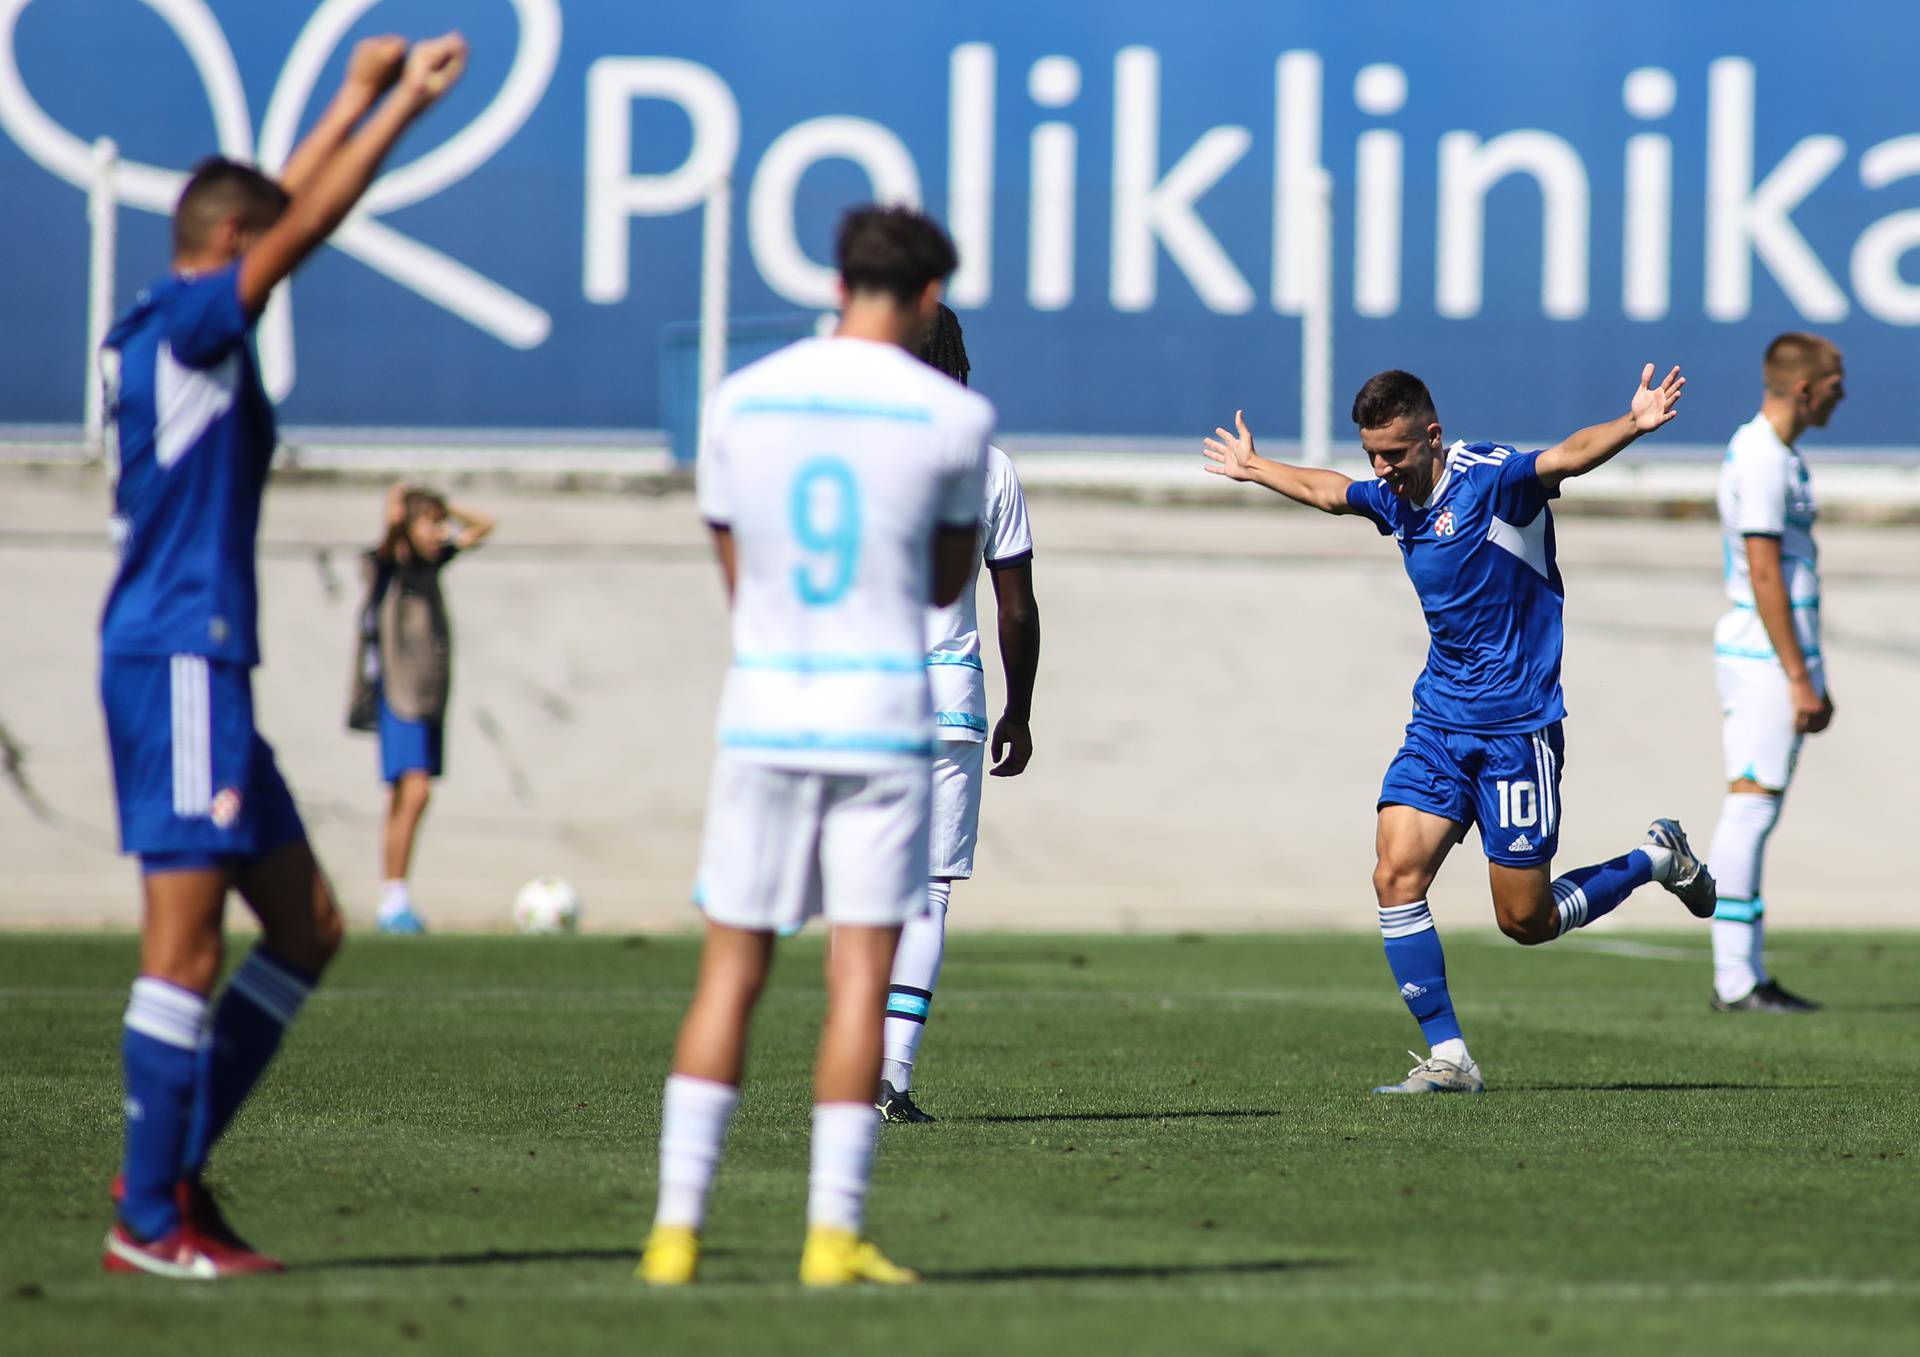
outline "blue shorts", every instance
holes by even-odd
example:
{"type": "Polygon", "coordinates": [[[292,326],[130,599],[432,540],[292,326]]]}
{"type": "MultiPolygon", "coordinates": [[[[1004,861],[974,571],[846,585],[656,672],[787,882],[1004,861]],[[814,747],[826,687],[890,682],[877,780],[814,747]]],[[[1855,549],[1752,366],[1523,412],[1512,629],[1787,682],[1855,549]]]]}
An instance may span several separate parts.
{"type": "Polygon", "coordinates": [[[1559,721],[1533,733],[1494,735],[1453,732],[1416,721],[1407,727],[1404,742],[1385,775],[1378,805],[1401,804],[1466,825],[1479,825],[1484,854],[1491,861],[1519,868],[1546,865],[1555,854],[1560,827],[1560,779],[1564,756],[1563,731],[1559,721]]]}
{"type": "Polygon", "coordinates": [[[269,745],[255,732],[250,667],[193,655],[170,656],[108,656],[103,659],[100,682],[119,811],[122,851],[139,855],[146,871],[185,870],[227,865],[259,858],[306,833],[269,745]]]}
{"type": "Polygon", "coordinates": [[[392,784],[408,772],[421,772],[433,778],[441,777],[443,762],[443,724],[438,721],[417,721],[400,718],[381,697],[378,730],[383,781],[392,784]]]}

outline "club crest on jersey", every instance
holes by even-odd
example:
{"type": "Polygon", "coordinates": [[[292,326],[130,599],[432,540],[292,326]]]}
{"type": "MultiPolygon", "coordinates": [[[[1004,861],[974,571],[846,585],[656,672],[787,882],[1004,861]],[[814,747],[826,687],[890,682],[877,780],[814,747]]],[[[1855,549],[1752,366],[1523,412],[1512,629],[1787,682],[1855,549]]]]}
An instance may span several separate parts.
{"type": "Polygon", "coordinates": [[[1454,534],[1456,525],[1454,516],[1451,509],[1443,509],[1434,522],[1434,529],[1437,536],[1446,537],[1454,534]]]}
{"type": "Polygon", "coordinates": [[[223,789],[212,798],[209,810],[209,818],[216,827],[223,830],[230,828],[237,822],[242,808],[242,798],[238,790],[230,787],[223,789]]]}

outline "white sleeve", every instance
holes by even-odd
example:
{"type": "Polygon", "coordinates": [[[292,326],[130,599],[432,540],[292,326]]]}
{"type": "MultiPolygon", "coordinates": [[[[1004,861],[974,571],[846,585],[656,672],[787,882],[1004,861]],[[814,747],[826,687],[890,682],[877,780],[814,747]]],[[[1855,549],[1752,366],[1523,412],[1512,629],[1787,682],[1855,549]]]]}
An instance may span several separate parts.
{"type": "Polygon", "coordinates": [[[1031,559],[1033,544],[1024,492],[1013,464],[1005,454],[994,448],[990,453],[985,517],[982,526],[984,560],[989,569],[1010,567],[1031,559]]]}
{"type": "Polygon", "coordinates": [[[718,527],[731,526],[732,513],[727,476],[724,421],[721,415],[723,393],[716,390],[702,422],[702,430],[695,471],[697,505],[701,518],[709,525],[718,527]]]}
{"type": "Polygon", "coordinates": [[[991,406],[981,401],[982,410],[968,412],[959,427],[953,458],[943,477],[938,507],[938,521],[942,527],[959,528],[976,527],[980,524],[985,501],[987,443],[993,432],[994,419],[991,406]]]}
{"type": "Polygon", "coordinates": [[[1784,534],[1789,486],[1787,457],[1774,449],[1749,447],[1735,451],[1733,472],[1737,510],[1734,529],[1742,535],[1762,535],[1778,537],[1784,534]]]}

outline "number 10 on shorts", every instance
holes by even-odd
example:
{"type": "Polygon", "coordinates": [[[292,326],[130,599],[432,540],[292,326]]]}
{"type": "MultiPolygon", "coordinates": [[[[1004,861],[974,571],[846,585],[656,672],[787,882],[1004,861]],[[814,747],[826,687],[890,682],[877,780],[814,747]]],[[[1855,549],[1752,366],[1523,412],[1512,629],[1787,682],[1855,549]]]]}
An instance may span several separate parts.
{"type": "Polygon", "coordinates": [[[1497,786],[1500,827],[1527,828],[1537,824],[1539,817],[1539,796],[1536,784],[1530,780],[1499,780],[1497,786]]]}

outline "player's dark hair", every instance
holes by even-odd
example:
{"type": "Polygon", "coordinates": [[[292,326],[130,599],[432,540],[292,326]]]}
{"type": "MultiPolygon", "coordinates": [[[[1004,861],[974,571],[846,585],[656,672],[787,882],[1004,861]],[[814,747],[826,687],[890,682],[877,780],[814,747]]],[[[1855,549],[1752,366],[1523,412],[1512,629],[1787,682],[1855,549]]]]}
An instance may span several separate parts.
{"type": "Polygon", "coordinates": [[[1791,395],[1796,382],[1814,379],[1838,353],[1837,346],[1823,337],[1805,332],[1785,332],[1773,339],[1766,350],[1763,362],[1763,380],[1768,393],[1779,396],[1791,395]]]}
{"type": "Polygon", "coordinates": [[[429,513],[445,514],[449,508],[446,499],[438,493],[423,488],[415,487],[407,490],[403,498],[403,512],[405,521],[409,522],[429,513]]]}
{"type": "Polygon", "coordinates": [[[968,382],[970,363],[965,349],[962,327],[956,314],[942,302],[915,350],[915,357],[965,386],[968,382]]]}
{"type": "Polygon", "coordinates": [[[1377,373],[1366,381],[1354,398],[1351,415],[1354,424],[1361,429],[1381,428],[1404,416],[1411,416],[1423,423],[1432,423],[1437,416],[1430,392],[1423,381],[1409,372],[1395,369],[1377,373]]]}
{"type": "Polygon", "coordinates": [[[238,216],[248,228],[258,231],[273,225],[291,200],[283,187],[253,166],[216,156],[201,161],[193,169],[173,214],[173,246],[176,256],[203,248],[221,220],[238,216]]]}
{"type": "Polygon", "coordinates": [[[836,241],[836,264],[849,293],[876,292],[891,296],[903,305],[912,305],[929,284],[950,277],[959,263],[953,242],[941,226],[925,214],[904,206],[869,206],[851,210],[841,220],[836,241]]]}

